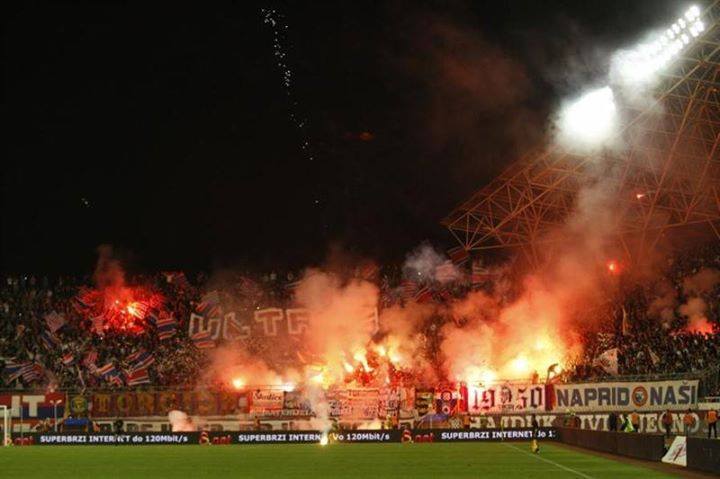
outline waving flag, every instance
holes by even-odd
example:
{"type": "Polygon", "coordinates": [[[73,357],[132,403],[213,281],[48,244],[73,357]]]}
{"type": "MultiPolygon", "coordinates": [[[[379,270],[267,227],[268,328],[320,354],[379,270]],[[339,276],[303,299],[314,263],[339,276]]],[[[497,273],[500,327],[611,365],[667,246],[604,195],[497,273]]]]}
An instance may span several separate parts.
{"type": "Polygon", "coordinates": [[[98,354],[94,349],[90,349],[85,355],[82,361],[85,366],[87,367],[90,372],[95,373],[97,369],[96,360],[97,362],[98,354]]]}
{"type": "Polygon", "coordinates": [[[3,370],[3,373],[6,377],[8,383],[12,383],[20,377],[21,377],[26,370],[32,367],[32,363],[30,362],[15,363],[13,360],[9,360],[6,364],[3,370]]]}
{"type": "Polygon", "coordinates": [[[154,356],[148,352],[143,350],[140,350],[127,358],[130,364],[130,371],[135,371],[139,369],[145,369],[151,365],[155,362],[154,356]]]}
{"type": "Polygon", "coordinates": [[[91,318],[92,325],[92,329],[96,334],[100,334],[103,333],[104,329],[105,318],[103,314],[98,315],[98,316],[91,318]]]}
{"type": "Polygon", "coordinates": [[[220,312],[220,296],[219,291],[215,290],[205,294],[202,298],[200,303],[197,308],[198,312],[208,317],[216,317],[220,312]]]}
{"type": "Polygon", "coordinates": [[[75,309],[81,311],[89,309],[91,307],[88,303],[83,300],[83,296],[85,296],[88,292],[87,288],[83,287],[76,296],[72,298],[75,309]]]}
{"type": "Polygon", "coordinates": [[[110,363],[108,363],[103,366],[96,369],[96,373],[99,375],[107,378],[109,376],[117,373],[118,371],[115,366],[111,361],[110,363]]]}
{"type": "Polygon", "coordinates": [[[369,281],[373,281],[377,276],[380,270],[378,266],[375,263],[369,262],[361,266],[356,269],[356,276],[369,281]]]}
{"type": "Polygon", "coordinates": [[[46,322],[48,328],[51,333],[55,333],[58,330],[65,325],[66,321],[64,315],[60,314],[53,310],[51,313],[46,314],[44,318],[46,322]]]}
{"type": "Polygon", "coordinates": [[[605,351],[594,360],[593,365],[601,368],[610,374],[614,375],[618,375],[618,348],[613,348],[605,351]]]}
{"type": "Polygon", "coordinates": [[[176,319],[171,315],[166,315],[166,317],[163,317],[157,320],[156,325],[158,332],[158,336],[160,340],[168,339],[175,336],[178,324],[176,319]]]}
{"type": "Polygon", "coordinates": [[[69,366],[73,364],[75,360],[75,355],[71,352],[69,352],[62,356],[62,361],[65,366],[69,366]]]}
{"type": "Polygon", "coordinates": [[[471,278],[471,282],[473,286],[478,286],[487,281],[491,278],[491,273],[489,269],[482,266],[482,265],[478,260],[472,264],[471,278]]]}
{"type": "Polygon", "coordinates": [[[429,287],[426,286],[418,290],[415,296],[415,301],[421,304],[429,302],[433,300],[433,294],[429,287]]]}
{"type": "Polygon", "coordinates": [[[28,383],[33,382],[42,378],[44,373],[44,369],[40,364],[36,363],[30,363],[29,367],[24,368],[22,375],[23,380],[28,383]]]}
{"type": "Polygon", "coordinates": [[[112,362],[111,362],[101,367],[96,369],[96,373],[101,376],[107,381],[112,384],[119,386],[123,386],[122,374],[115,366],[112,362]]]}
{"type": "Polygon", "coordinates": [[[418,289],[417,283],[411,280],[405,280],[401,282],[402,298],[406,300],[412,299],[415,295],[415,294],[418,289]]]}
{"type": "Polygon", "coordinates": [[[124,386],[124,383],[122,377],[122,373],[119,371],[115,371],[114,373],[107,376],[105,376],[105,379],[112,384],[116,385],[116,386],[120,387],[124,386]]]}
{"type": "Polygon", "coordinates": [[[195,347],[199,349],[203,349],[214,348],[215,346],[214,340],[212,339],[209,331],[202,331],[192,335],[191,339],[194,343],[195,347]]]}
{"type": "Polygon", "coordinates": [[[149,384],[151,381],[147,369],[141,368],[143,369],[137,369],[133,371],[128,374],[127,379],[127,386],[135,386],[145,384],[149,384]]]}
{"type": "Polygon", "coordinates": [[[40,334],[40,339],[47,350],[52,350],[56,348],[59,344],[59,340],[52,332],[45,331],[40,334]]]}

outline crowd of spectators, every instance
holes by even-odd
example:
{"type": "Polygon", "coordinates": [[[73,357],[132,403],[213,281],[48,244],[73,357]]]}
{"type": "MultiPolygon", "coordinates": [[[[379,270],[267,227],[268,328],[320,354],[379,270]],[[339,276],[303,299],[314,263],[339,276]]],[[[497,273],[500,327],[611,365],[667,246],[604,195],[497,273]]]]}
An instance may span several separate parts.
{"type": "Polygon", "coordinates": [[[712,373],[712,369],[720,367],[720,246],[714,244],[669,258],[662,272],[652,275],[652,280],[619,289],[618,299],[613,302],[609,313],[612,330],[587,334],[583,356],[577,362],[571,374],[572,379],[580,380],[595,379],[615,374],[599,366],[596,360],[603,352],[617,348],[618,366],[617,375],[666,375],[708,372],[712,373]]]}
{"type": "MultiPolygon", "coordinates": [[[[127,358],[134,351],[143,350],[151,352],[155,360],[150,372],[152,384],[157,386],[192,385],[198,381],[206,361],[187,333],[189,318],[202,302],[203,294],[223,284],[223,294],[232,299],[234,311],[250,311],[263,307],[282,307],[290,302],[300,276],[295,273],[271,273],[253,278],[249,274],[225,273],[210,280],[202,274],[190,278],[181,272],[164,273],[134,278],[128,283],[140,284],[164,297],[163,308],[178,320],[176,335],[161,341],[156,334],[129,334],[123,331],[109,330],[97,335],[91,320],[77,308],[76,300],[80,291],[92,285],[92,278],[39,278],[34,276],[4,277],[0,289],[0,372],[4,365],[32,362],[40,365],[43,371],[40,377],[20,377],[8,382],[7,375],[0,374],[0,388],[45,386],[67,388],[108,387],[107,381],[92,372],[83,361],[89,350],[98,354],[93,360],[94,367],[112,363],[122,370],[128,366],[127,358]],[[51,313],[62,315],[66,323],[53,334],[48,335],[45,317],[51,313]],[[70,364],[63,360],[72,357],[70,364]]],[[[624,288],[612,305],[610,328],[600,332],[594,331],[585,337],[584,353],[562,377],[566,380],[588,380],[614,375],[606,368],[598,367],[596,358],[606,351],[617,347],[617,375],[637,375],[700,372],[720,365],[720,280],[715,281],[715,273],[720,279],[720,247],[712,246],[669,261],[661,279],[638,286],[624,288]],[[698,314],[704,318],[705,331],[688,331],[688,321],[697,320],[698,314]],[[684,307],[694,301],[692,308],[684,307]]],[[[352,275],[372,279],[380,288],[380,308],[385,308],[410,299],[401,268],[376,269],[370,266],[355,270],[352,275]]],[[[441,302],[464,296],[474,287],[471,281],[454,281],[430,293],[428,301],[441,302]]],[[[261,338],[249,338],[248,351],[261,355],[264,349],[272,347],[261,338]]],[[[428,326],[437,332],[442,321],[450,318],[438,318],[428,326]]]]}

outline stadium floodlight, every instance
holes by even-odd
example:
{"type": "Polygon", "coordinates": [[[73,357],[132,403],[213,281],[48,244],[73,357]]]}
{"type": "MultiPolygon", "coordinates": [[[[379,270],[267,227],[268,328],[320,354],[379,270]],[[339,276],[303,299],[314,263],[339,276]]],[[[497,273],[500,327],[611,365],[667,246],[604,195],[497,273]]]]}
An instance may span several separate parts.
{"type": "Polygon", "coordinates": [[[648,82],[653,79],[660,69],[666,66],[671,59],[677,56],[696,38],[700,36],[705,29],[705,26],[701,19],[701,10],[696,6],[692,6],[665,31],[650,38],[648,42],[640,44],[634,48],[618,52],[612,59],[612,78],[626,84],[635,84],[648,82]]]}
{"type": "Polygon", "coordinates": [[[700,16],[700,11],[699,7],[695,6],[690,7],[686,13],[685,12],[685,17],[688,21],[692,21],[700,16]]]}
{"type": "Polygon", "coordinates": [[[617,125],[616,116],[616,109],[613,92],[610,87],[602,87],[588,92],[566,105],[561,111],[559,124],[561,141],[568,146],[581,149],[594,148],[600,146],[612,137],[617,125]]]}

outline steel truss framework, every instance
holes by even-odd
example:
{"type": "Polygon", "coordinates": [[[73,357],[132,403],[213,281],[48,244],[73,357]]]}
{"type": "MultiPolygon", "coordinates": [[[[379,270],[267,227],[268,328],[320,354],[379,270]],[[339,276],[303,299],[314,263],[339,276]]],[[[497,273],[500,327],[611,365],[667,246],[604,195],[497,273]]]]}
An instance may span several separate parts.
{"type": "Polygon", "coordinates": [[[563,240],[557,234],[578,206],[578,194],[603,181],[603,188],[611,188],[613,201],[608,205],[616,219],[614,238],[633,261],[641,260],[642,252],[649,251],[664,234],[674,228],[696,224],[708,225],[720,238],[720,0],[716,1],[701,14],[707,29],[667,69],[653,93],[654,102],[638,108],[622,106],[623,117],[631,119],[623,127],[621,138],[625,146],[622,151],[604,152],[599,156],[578,154],[556,147],[534,151],[514,164],[447,216],[442,222],[465,249],[477,251],[505,248],[520,248],[531,265],[538,266],[549,251],[562,246],[563,240]]]}

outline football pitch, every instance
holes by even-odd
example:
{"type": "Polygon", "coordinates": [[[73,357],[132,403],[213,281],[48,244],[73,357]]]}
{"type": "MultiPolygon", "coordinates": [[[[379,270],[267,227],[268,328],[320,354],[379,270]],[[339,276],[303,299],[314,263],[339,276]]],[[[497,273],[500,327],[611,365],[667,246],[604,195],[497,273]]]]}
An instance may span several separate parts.
{"type": "Polygon", "coordinates": [[[412,478],[464,477],[531,478],[650,478],[673,477],[653,470],[566,448],[553,444],[543,443],[540,455],[531,454],[527,443],[507,443],[397,444],[333,444],[323,447],[316,445],[175,446],[45,446],[0,448],[0,476],[10,478],[171,478],[175,479],[222,478],[326,477],[361,478],[405,477],[412,478]]]}

